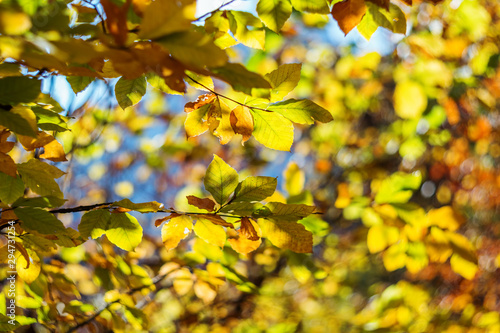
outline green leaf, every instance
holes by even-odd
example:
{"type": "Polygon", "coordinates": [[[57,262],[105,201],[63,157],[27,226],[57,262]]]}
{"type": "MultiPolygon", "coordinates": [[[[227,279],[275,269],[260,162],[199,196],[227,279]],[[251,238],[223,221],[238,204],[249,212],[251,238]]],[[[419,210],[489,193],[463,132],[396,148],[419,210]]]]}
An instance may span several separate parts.
{"type": "Polygon", "coordinates": [[[207,131],[209,128],[208,123],[206,120],[206,116],[212,104],[207,104],[189,113],[186,118],[184,125],[187,137],[192,137],[200,135],[207,131]]]}
{"type": "Polygon", "coordinates": [[[253,15],[251,13],[239,11],[227,11],[226,14],[229,21],[230,29],[233,34],[238,41],[246,46],[253,48],[264,50],[265,42],[265,31],[261,20],[257,18],[253,15]]]}
{"type": "Polygon", "coordinates": [[[90,211],[84,214],[79,225],[78,224],[78,229],[83,239],[87,240],[90,236],[93,240],[94,239],[98,238],[104,234],[108,228],[109,223],[111,218],[111,214],[108,210],[102,209],[98,209],[96,210],[90,211]]]}
{"type": "Polygon", "coordinates": [[[59,207],[63,205],[66,201],[66,200],[59,198],[51,196],[41,196],[43,197],[29,198],[20,198],[15,201],[12,205],[14,207],[31,207],[50,208],[59,207]]]}
{"type": "Polygon", "coordinates": [[[270,196],[275,192],[277,184],[277,178],[269,177],[257,176],[259,177],[249,177],[240,182],[236,188],[234,193],[235,197],[233,201],[260,201],[265,199],[270,196]]]}
{"type": "Polygon", "coordinates": [[[211,68],[210,70],[214,76],[223,80],[230,84],[234,90],[241,91],[250,94],[252,88],[271,88],[270,83],[258,74],[250,71],[240,64],[232,63],[226,63],[223,67],[211,68]]]}
{"type": "Polygon", "coordinates": [[[35,114],[37,119],[38,127],[43,130],[52,131],[63,132],[68,130],[68,126],[67,124],[68,118],[60,115],[56,112],[40,107],[33,107],[32,110],[35,114]]]}
{"type": "Polygon", "coordinates": [[[306,230],[304,226],[301,224],[293,222],[269,221],[265,219],[260,219],[259,223],[264,237],[268,238],[274,245],[280,248],[289,249],[298,253],[312,253],[313,241],[312,233],[306,230]]]}
{"type": "Polygon", "coordinates": [[[313,124],[315,120],[325,123],[329,122],[333,120],[331,113],[327,110],[307,99],[301,100],[290,99],[290,100],[269,105],[267,109],[278,113],[282,115],[288,119],[294,122],[302,124],[313,124]]]}
{"type": "Polygon", "coordinates": [[[269,148],[284,151],[289,151],[293,142],[293,137],[294,135],[292,122],[279,114],[274,112],[267,112],[253,109],[252,111],[254,120],[254,128],[253,135],[258,142],[269,148]]]}
{"type": "Polygon", "coordinates": [[[127,213],[119,213],[115,214],[111,214],[111,217],[109,225],[106,231],[106,235],[108,240],[120,248],[126,251],[133,251],[135,247],[139,245],[142,240],[143,230],[141,226],[138,222],[136,218],[127,213]]]}
{"type": "Polygon", "coordinates": [[[207,88],[211,89],[212,91],[214,88],[214,84],[212,78],[208,76],[201,75],[191,71],[187,70],[185,72],[188,77],[185,78],[186,82],[192,86],[193,87],[200,90],[209,91],[207,88]],[[199,83],[194,82],[192,79],[193,79],[199,83]]]}
{"type": "Polygon", "coordinates": [[[24,184],[20,177],[14,178],[4,173],[0,172],[0,200],[4,203],[10,204],[16,201],[19,197],[23,196],[25,188],[24,184]]]}
{"type": "Polygon", "coordinates": [[[291,3],[294,8],[298,11],[305,12],[323,14],[329,14],[330,10],[328,4],[326,0],[291,0],[291,3]]]}
{"type": "Polygon", "coordinates": [[[407,174],[400,172],[396,173],[385,179],[382,182],[375,198],[375,202],[380,204],[385,203],[405,203],[412,197],[413,191],[419,188],[422,180],[422,176],[420,172],[417,171],[412,174],[407,174]]]}
{"type": "Polygon", "coordinates": [[[65,78],[71,86],[71,87],[75,94],[76,94],[86,89],[86,87],[96,79],[94,77],[82,76],[69,76],[65,78]]]}
{"type": "Polygon", "coordinates": [[[302,64],[283,64],[275,70],[270,73],[266,74],[265,77],[271,84],[272,88],[271,95],[271,101],[280,101],[290,92],[296,87],[300,79],[301,70],[302,64]]]}
{"type": "Polygon", "coordinates": [[[36,137],[37,130],[36,117],[32,110],[29,108],[21,106],[12,108],[9,112],[0,107],[0,125],[1,125],[18,134],[32,137],[36,137]]]}
{"type": "Polygon", "coordinates": [[[209,67],[216,67],[224,65],[228,60],[227,53],[215,45],[211,36],[197,31],[186,31],[172,34],[155,41],[160,45],[166,49],[175,58],[186,64],[200,68],[209,67]]]}
{"type": "Polygon", "coordinates": [[[192,0],[173,1],[167,0],[158,0],[153,2],[145,9],[142,20],[139,33],[139,38],[144,39],[154,39],[177,32],[187,30],[191,27],[191,22],[195,20],[196,2],[192,0]]]}
{"type": "Polygon", "coordinates": [[[23,76],[15,77],[6,77],[0,79],[0,104],[9,104],[13,105],[21,103],[28,103],[33,101],[37,98],[40,93],[41,85],[41,81],[27,77],[23,76]]]}
{"type": "Polygon", "coordinates": [[[266,217],[276,221],[283,221],[290,222],[297,221],[307,216],[311,215],[314,211],[316,207],[302,204],[285,204],[277,202],[271,202],[265,205],[270,211],[272,213],[266,217]]]}
{"type": "Polygon", "coordinates": [[[23,246],[24,244],[25,248],[29,248],[35,251],[48,252],[52,251],[53,249],[57,249],[57,246],[53,241],[43,237],[38,236],[31,234],[24,234],[22,238],[23,246]]]}
{"type": "Polygon", "coordinates": [[[53,234],[64,233],[66,229],[61,221],[60,221],[51,213],[45,210],[37,208],[26,207],[22,208],[15,208],[14,212],[21,221],[22,228],[28,231],[36,231],[42,234],[46,234],[48,235],[53,234]]]}
{"type": "Polygon", "coordinates": [[[277,33],[279,32],[292,13],[292,6],[289,0],[259,0],[256,10],[261,20],[265,23],[267,27],[277,33]]]}
{"type": "Polygon", "coordinates": [[[147,85],[146,78],[142,76],[138,78],[133,80],[124,79],[123,77],[119,79],[115,86],[115,93],[118,103],[122,109],[132,106],[138,103],[142,98],[146,92],[147,85]]]}
{"type": "Polygon", "coordinates": [[[128,199],[123,199],[114,203],[111,205],[125,208],[136,211],[142,213],[158,212],[159,208],[163,205],[155,201],[142,203],[134,203],[132,202],[128,199]]]}
{"type": "Polygon", "coordinates": [[[213,160],[210,164],[205,174],[204,183],[206,190],[212,194],[216,202],[223,205],[236,188],[238,185],[238,175],[236,171],[215,154],[213,160]]]}
{"type": "MultiPolygon", "coordinates": [[[[4,331],[8,332],[9,331],[13,331],[21,326],[21,324],[17,321],[15,319],[11,319],[11,318],[5,315],[0,313],[0,331],[4,331]]],[[[3,306],[8,306],[8,304],[7,304],[3,306]]]]}
{"type": "Polygon", "coordinates": [[[366,39],[370,39],[371,35],[376,31],[378,27],[383,27],[395,33],[399,33],[406,34],[406,17],[399,7],[393,4],[390,4],[389,11],[370,2],[364,2],[368,10],[358,26],[358,30],[366,39]]]}
{"type": "Polygon", "coordinates": [[[43,196],[53,196],[59,198],[63,198],[64,196],[54,178],[58,178],[65,174],[64,172],[53,166],[35,159],[31,159],[26,162],[18,165],[17,166],[18,171],[21,176],[24,183],[34,192],[43,196]]]}
{"type": "Polygon", "coordinates": [[[173,89],[168,86],[163,78],[153,73],[149,73],[145,76],[147,77],[147,82],[154,88],[159,89],[159,90],[168,94],[182,95],[185,93],[177,91],[173,89]]]}

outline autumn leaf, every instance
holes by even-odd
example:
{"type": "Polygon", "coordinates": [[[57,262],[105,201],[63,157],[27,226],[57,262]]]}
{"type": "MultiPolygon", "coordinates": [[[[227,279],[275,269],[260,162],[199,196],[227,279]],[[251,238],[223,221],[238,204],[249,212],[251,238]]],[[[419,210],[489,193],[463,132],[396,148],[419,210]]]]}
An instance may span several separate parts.
{"type": "Polygon", "coordinates": [[[184,108],[184,112],[189,113],[200,108],[205,105],[211,103],[216,97],[217,96],[211,93],[209,94],[205,94],[198,96],[198,97],[195,102],[190,102],[186,103],[184,108]]]}
{"type": "Polygon", "coordinates": [[[256,229],[260,231],[260,229],[257,224],[252,222],[248,217],[242,217],[241,222],[240,233],[249,240],[256,241],[260,238],[259,234],[260,233],[256,231],[256,229]]]}
{"type": "Polygon", "coordinates": [[[332,15],[337,21],[340,28],[344,33],[346,35],[355,27],[359,24],[365,13],[367,9],[366,8],[364,0],[344,0],[344,1],[335,3],[331,10],[332,15]]]}
{"type": "Polygon", "coordinates": [[[271,96],[271,101],[281,101],[289,93],[296,87],[300,80],[302,64],[283,64],[273,71],[265,75],[265,78],[270,82],[272,87],[271,96]]]}
{"type": "Polygon", "coordinates": [[[254,122],[254,130],[253,135],[255,139],[268,148],[285,151],[289,151],[293,142],[294,135],[292,122],[284,117],[274,112],[268,112],[257,110],[252,111],[254,122]]]}
{"type": "Polygon", "coordinates": [[[195,196],[191,195],[190,195],[186,197],[188,201],[189,204],[199,208],[202,209],[206,210],[210,212],[214,211],[215,205],[216,203],[212,200],[208,198],[199,198],[195,196]]]}
{"type": "Polygon", "coordinates": [[[258,177],[249,177],[240,182],[236,188],[234,192],[234,202],[243,201],[260,201],[265,199],[273,194],[276,188],[277,184],[277,179],[272,177],[264,177],[260,176],[258,177]]]}
{"type": "Polygon", "coordinates": [[[248,108],[240,105],[231,111],[230,116],[230,123],[234,133],[242,135],[242,142],[246,142],[251,136],[254,129],[254,123],[252,115],[248,108]]]}
{"type": "Polygon", "coordinates": [[[187,237],[193,228],[193,224],[190,218],[184,215],[171,218],[168,222],[164,224],[161,230],[162,239],[163,243],[167,250],[173,249],[177,247],[180,241],[187,237]]]}
{"type": "Polygon", "coordinates": [[[223,227],[216,225],[210,221],[202,218],[198,218],[196,223],[194,227],[194,231],[196,235],[210,244],[215,245],[219,247],[223,247],[226,239],[226,233],[223,228],[223,227]]]}
{"type": "Polygon", "coordinates": [[[279,32],[292,13],[292,6],[289,0],[259,0],[256,9],[258,14],[261,19],[266,25],[267,27],[277,33],[279,32]]]}
{"type": "Polygon", "coordinates": [[[265,219],[259,219],[259,224],[262,230],[263,236],[270,240],[277,247],[291,250],[298,253],[312,253],[313,242],[312,239],[312,233],[306,230],[304,226],[295,222],[269,221],[265,219]]]}
{"type": "Polygon", "coordinates": [[[224,204],[237,187],[238,183],[238,175],[236,171],[215,154],[213,160],[207,169],[204,180],[205,189],[211,193],[218,204],[224,204]]]}

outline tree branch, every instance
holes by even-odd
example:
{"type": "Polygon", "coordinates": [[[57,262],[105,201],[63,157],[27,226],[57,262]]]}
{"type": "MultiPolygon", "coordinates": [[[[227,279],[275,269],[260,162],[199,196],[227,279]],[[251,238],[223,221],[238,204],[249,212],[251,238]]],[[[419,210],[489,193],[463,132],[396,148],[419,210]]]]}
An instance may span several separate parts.
{"type": "Polygon", "coordinates": [[[230,2],[224,3],[216,9],[203,15],[199,17],[195,20],[192,22],[196,22],[201,20],[208,16],[209,16],[217,12],[223,8],[223,7],[227,6],[236,1],[237,0],[231,0],[230,2]]]}
{"type": "Polygon", "coordinates": [[[196,80],[190,76],[186,75],[188,78],[197,84],[203,87],[218,97],[220,97],[224,98],[244,107],[246,107],[253,110],[258,110],[266,112],[274,112],[272,111],[261,108],[247,105],[241,102],[235,100],[220,93],[219,93],[196,80]]]}

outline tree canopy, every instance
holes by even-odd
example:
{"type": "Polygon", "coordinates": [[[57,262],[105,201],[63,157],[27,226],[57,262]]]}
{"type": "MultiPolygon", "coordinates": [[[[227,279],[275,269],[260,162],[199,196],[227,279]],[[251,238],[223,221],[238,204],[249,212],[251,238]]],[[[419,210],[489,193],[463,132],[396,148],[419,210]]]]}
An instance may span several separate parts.
{"type": "Polygon", "coordinates": [[[187,0],[5,0],[0,3],[0,277],[5,281],[0,298],[0,330],[67,332],[420,332],[498,332],[500,328],[500,211],[500,107],[500,4],[495,1],[475,0],[416,1],[406,0],[259,0],[243,11],[243,1],[226,1],[203,11],[208,2],[187,0]]]}

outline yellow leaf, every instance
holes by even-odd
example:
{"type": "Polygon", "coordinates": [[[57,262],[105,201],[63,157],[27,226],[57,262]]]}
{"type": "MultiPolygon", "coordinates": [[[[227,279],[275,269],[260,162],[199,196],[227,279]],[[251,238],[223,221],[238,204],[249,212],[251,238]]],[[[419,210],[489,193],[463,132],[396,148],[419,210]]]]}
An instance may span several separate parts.
{"type": "Polygon", "coordinates": [[[285,180],[285,188],[290,196],[298,195],[302,192],[305,182],[305,175],[304,173],[295,162],[290,162],[287,166],[283,173],[283,176],[285,180]]]}
{"type": "Polygon", "coordinates": [[[367,239],[367,245],[370,252],[374,253],[382,251],[387,247],[397,242],[399,238],[399,229],[395,227],[391,227],[383,225],[375,225],[370,228],[368,232],[367,239]]]}
{"type": "Polygon", "coordinates": [[[200,135],[208,130],[208,122],[204,119],[209,109],[210,105],[208,104],[188,113],[184,125],[187,137],[192,137],[200,135]]]}
{"type": "Polygon", "coordinates": [[[383,261],[385,268],[389,271],[393,271],[404,267],[406,263],[407,258],[406,251],[407,247],[407,243],[396,243],[388,248],[383,255],[383,261]]]}
{"type": "Polygon", "coordinates": [[[167,250],[177,247],[180,241],[188,236],[192,229],[192,222],[190,218],[186,216],[182,215],[182,216],[173,217],[168,222],[163,225],[161,232],[162,236],[162,240],[167,250]]]}
{"type": "Polygon", "coordinates": [[[208,122],[209,120],[209,126],[211,126],[211,120],[216,119],[215,125],[211,130],[214,135],[218,137],[221,144],[227,144],[232,138],[235,134],[231,125],[230,118],[231,111],[228,106],[219,99],[212,104],[212,105],[209,111],[208,122]]]}
{"type": "Polygon", "coordinates": [[[247,254],[251,252],[256,250],[260,245],[263,241],[259,238],[258,240],[254,241],[253,241],[241,236],[236,237],[238,238],[227,239],[231,246],[236,252],[243,254],[247,254]]]}
{"type": "Polygon", "coordinates": [[[457,254],[453,254],[450,261],[451,266],[453,271],[459,274],[465,278],[469,280],[472,280],[475,276],[477,272],[478,268],[478,266],[474,263],[470,261],[465,259],[459,255],[457,254]]]}
{"type": "Polygon", "coordinates": [[[397,84],[394,94],[394,106],[396,114],[400,117],[406,119],[413,119],[417,118],[421,116],[425,110],[427,106],[427,97],[421,85],[415,82],[407,80],[397,84]]]}
{"type": "Polygon", "coordinates": [[[269,239],[274,245],[280,248],[290,249],[291,250],[298,253],[312,253],[313,241],[311,232],[307,231],[303,225],[295,222],[282,222],[276,221],[272,222],[264,219],[259,219],[259,224],[265,237],[269,239]]]}
{"type": "Polygon", "coordinates": [[[214,300],[217,295],[217,293],[211,285],[204,281],[197,281],[194,285],[194,291],[197,297],[198,297],[203,300],[204,304],[210,304],[214,300]]]}
{"type": "Polygon", "coordinates": [[[30,262],[27,261],[23,254],[17,257],[16,268],[19,277],[24,281],[29,284],[36,280],[41,270],[40,260],[35,251],[27,250],[29,254],[30,258],[30,262]]]}
{"type": "Polygon", "coordinates": [[[216,225],[209,221],[205,219],[198,219],[194,227],[194,231],[197,236],[209,243],[218,246],[222,248],[224,245],[226,238],[226,233],[222,226],[216,225]]]}
{"type": "Polygon", "coordinates": [[[31,28],[32,24],[29,16],[22,12],[16,12],[8,10],[0,10],[0,33],[7,35],[21,35],[28,31],[31,28]]]}
{"type": "Polygon", "coordinates": [[[45,147],[44,148],[44,153],[40,155],[40,157],[46,159],[50,160],[54,162],[60,162],[67,161],[66,156],[64,150],[62,146],[58,141],[54,140],[43,146],[45,147]]]}
{"type": "Polygon", "coordinates": [[[182,296],[183,295],[187,294],[191,289],[193,285],[193,281],[191,272],[186,268],[181,268],[169,275],[173,278],[174,278],[173,285],[173,287],[177,294],[182,296]]]}
{"type": "Polygon", "coordinates": [[[464,221],[463,217],[454,212],[451,206],[445,206],[438,209],[433,209],[429,211],[427,215],[429,221],[429,225],[436,225],[443,229],[447,229],[451,231],[457,230],[464,221]]]}
{"type": "Polygon", "coordinates": [[[344,34],[348,34],[352,29],[357,26],[365,14],[367,9],[365,5],[364,0],[346,0],[341,2],[337,2],[333,7],[331,12],[333,17],[336,19],[340,28],[344,33],[344,34]]]}
{"type": "Polygon", "coordinates": [[[237,134],[241,134],[243,138],[242,142],[246,142],[251,136],[254,128],[254,123],[252,115],[248,108],[242,106],[238,106],[230,112],[230,123],[234,132],[237,134]]]}
{"type": "Polygon", "coordinates": [[[253,134],[256,140],[265,146],[269,148],[284,151],[290,151],[294,136],[293,125],[291,121],[274,112],[267,112],[256,110],[253,111],[254,122],[254,130],[253,134]]]}
{"type": "Polygon", "coordinates": [[[45,132],[41,131],[37,133],[37,137],[35,138],[28,136],[21,135],[17,135],[19,141],[22,145],[27,151],[31,151],[37,148],[40,148],[51,142],[55,140],[55,138],[51,135],[45,132]]]}
{"type": "Polygon", "coordinates": [[[425,242],[427,253],[431,262],[444,263],[452,255],[453,251],[445,234],[441,229],[435,227],[431,227],[430,234],[426,237],[425,242]]]}
{"type": "Polygon", "coordinates": [[[154,39],[176,32],[187,30],[191,27],[191,21],[195,20],[196,2],[193,0],[183,0],[179,1],[175,0],[156,0],[144,9],[144,14],[139,33],[139,37],[143,39],[154,39]]]}

